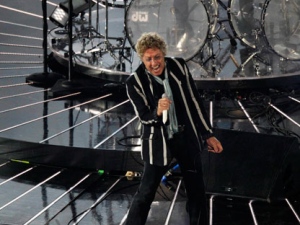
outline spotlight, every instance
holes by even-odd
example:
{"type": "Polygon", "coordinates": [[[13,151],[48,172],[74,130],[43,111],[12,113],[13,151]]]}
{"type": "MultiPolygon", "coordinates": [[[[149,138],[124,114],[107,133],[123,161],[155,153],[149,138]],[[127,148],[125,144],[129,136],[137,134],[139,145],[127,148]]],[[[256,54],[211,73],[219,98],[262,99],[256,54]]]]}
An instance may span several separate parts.
{"type": "Polygon", "coordinates": [[[58,7],[56,7],[52,14],[51,14],[49,18],[50,20],[51,21],[56,25],[60,27],[65,27],[67,23],[68,19],[68,13],[65,12],[62,8],[58,7]]]}
{"type": "MultiPolygon", "coordinates": [[[[59,4],[59,6],[55,8],[53,12],[50,16],[49,19],[56,25],[60,27],[65,27],[68,21],[69,14],[69,0],[68,0],[59,4]]],[[[90,7],[91,5],[91,7],[95,4],[94,2],[90,3],[91,0],[72,0],[73,9],[72,16],[73,17],[75,17],[80,13],[84,11],[90,7]]]]}

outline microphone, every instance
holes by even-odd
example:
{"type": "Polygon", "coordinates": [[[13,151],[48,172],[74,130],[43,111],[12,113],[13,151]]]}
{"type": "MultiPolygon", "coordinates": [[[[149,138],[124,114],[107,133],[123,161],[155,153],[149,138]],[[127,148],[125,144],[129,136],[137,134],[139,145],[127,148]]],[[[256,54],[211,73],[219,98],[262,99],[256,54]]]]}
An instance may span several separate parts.
{"type": "MultiPolygon", "coordinates": [[[[162,115],[162,120],[164,124],[165,124],[168,118],[168,111],[167,110],[163,110],[162,115]]],[[[162,96],[162,98],[167,98],[167,94],[166,96],[165,92],[162,96]]]]}

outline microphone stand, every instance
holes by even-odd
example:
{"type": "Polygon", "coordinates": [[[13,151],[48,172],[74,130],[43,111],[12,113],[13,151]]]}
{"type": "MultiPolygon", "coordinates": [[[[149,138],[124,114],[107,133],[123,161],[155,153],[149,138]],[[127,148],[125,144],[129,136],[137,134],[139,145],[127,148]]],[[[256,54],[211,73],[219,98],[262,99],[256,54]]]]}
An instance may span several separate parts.
{"type": "Polygon", "coordinates": [[[43,49],[43,72],[39,73],[35,73],[30,75],[26,77],[26,82],[28,83],[32,83],[33,86],[50,87],[54,85],[57,81],[57,80],[62,78],[63,77],[61,74],[55,73],[49,73],[48,70],[48,62],[47,41],[47,35],[48,31],[47,16],[47,5],[46,0],[42,0],[43,21],[43,45],[42,43],[43,49]]]}

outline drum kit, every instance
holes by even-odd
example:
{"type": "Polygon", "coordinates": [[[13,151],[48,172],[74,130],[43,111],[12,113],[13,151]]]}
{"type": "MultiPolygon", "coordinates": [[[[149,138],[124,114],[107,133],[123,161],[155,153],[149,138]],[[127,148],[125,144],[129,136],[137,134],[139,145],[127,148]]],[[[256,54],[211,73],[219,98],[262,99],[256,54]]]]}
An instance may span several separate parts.
{"type": "MultiPolygon", "coordinates": [[[[299,70],[300,50],[300,2],[293,0],[169,0],[93,0],[93,10],[89,9],[89,13],[81,12],[73,21],[73,47],[74,51],[73,60],[76,69],[85,74],[110,80],[119,81],[124,81],[140,62],[134,51],[137,40],[142,33],[151,31],[159,33],[166,41],[168,45],[168,56],[183,57],[188,63],[191,71],[195,79],[209,78],[216,79],[259,77],[268,75],[292,73],[299,70]]],[[[49,32],[48,42],[55,59],[62,63],[66,64],[66,55],[69,44],[65,28],[56,27],[49,32]]]]}

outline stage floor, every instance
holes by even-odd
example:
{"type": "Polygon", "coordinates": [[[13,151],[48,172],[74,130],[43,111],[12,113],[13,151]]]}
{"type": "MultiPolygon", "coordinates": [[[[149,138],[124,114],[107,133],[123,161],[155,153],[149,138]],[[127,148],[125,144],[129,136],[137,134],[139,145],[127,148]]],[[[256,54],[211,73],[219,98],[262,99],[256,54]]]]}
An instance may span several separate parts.
{"type": "MultiPolygon", "coordinates": [[[[43,72],[41,2],[37,0],[23,1],[2,0],[0,6],[0,21],[3,28],[0,35],[1,52],[0,57],[0,190],[0,224],[20,225],[25,224],[56,224],[113,225],[122,224],[134,193],[138,185],[143,166],[140,158],[139,131],[139,124],[122,85],[113,84],[94,77],[80,77],[73,86],[64,77],[55,84],[58,86],[38,87],[25,81],[31,74],[39,74],[43,72]],[[127,171],[135,172],[135,177],[125,176],[127,171]]],[[[201,92],[214,127],[220,129],[254,134],[259,133],[274,136],[299,138],[300,131],[299,76],[292,76],[295,85],[280,87],[276,81],[273,89],[269,78],[265,88],[263,79],[257,80],[259,88],[253,90],[254,82],[248,89],[243,78],[234,81],[242,85],[242,89],[208,90],[201,92]]],[[[170,177],[171,189],[162,183],[158,189],[157,194],[151,208],[147,225],[156,224],[187,225],[186,200],[183,184],[179,185],[181,178],[179,172],[170,177]],[[173,208],[172,200],[176,200],[173,208]],[[169,209],[171,213],[168,221],[169,209]]],[[[214,194],[207,192],[207,203],[211,213],[211,225],[240,225],[255,224],[249,205],[249,201],[257,199],[242,196],[236,197],[214,194]]],[[[252,204],[258,224],[269,225],[292,225],[300,223],[285,200],[268,202],[255,200],[252,204]]],[[[290,202],[299,215],[300,211],[299,198],[291,198],[290,202]]],[[[49,15],[55,6],[48,4],[49,15]]],[[[218,79],[208,78],[208,81],[218,82],[218,79]]],[[[225,86],[217,83],[213,87],[225,86]]],[[[294,65],[299,62],[289,62],[294,65]]]]}
{"type": "MultiPolygon", "coordinates": [[[[87,225],[102,224],[113,225],[122,224],[134,193],[139,183],[139,177],[129,178],[119,173],[104,174],[100,171],[89,171],[80,169],[51,167],[46,165],[37,165],[18,162],[1,160],[1,193],[0,198],[1,202],[0,211],[1,224],[37,224],[83,224],[87,225]],[[21,176],[11,179],[15,175],[23,172],[21,176]]],[[[186,209],[186,198],[183,186],[177,192],[176,188],[180,181],[180,177],[174,176],[169,182],[174,188],[170,189],[163,185],[159,187],[148,217],[147,225],[156,224],[165,224],[180,225],[189,224],[186,209]]],[[[241,225],[254,224],[249,205],[250,199],[234,198],[219,196],[214,196],[213,203],[211,224],[220,225],[241,225]]],[[[275,201],[271,203],[255,200],[252,204],[256,218],[257,224],[293,225],[298,224],[297,219],[285,201],[275,201]]],[[[295,210],[299,213],[300,207],[299,201],[290,201],[295,210]]],[[[212,198],[209,193],[206,198],[212,198]]]]}

